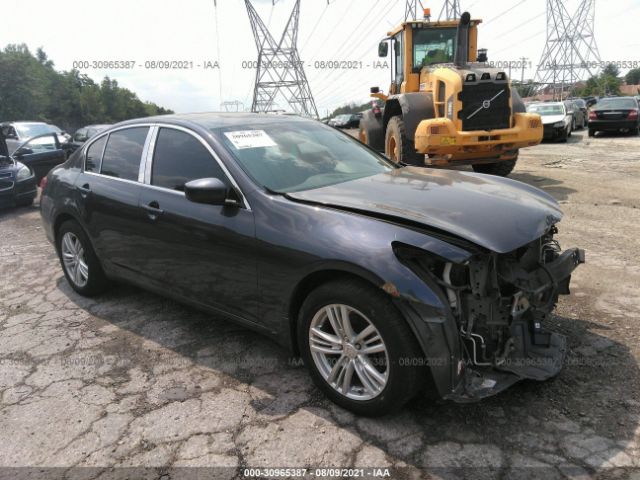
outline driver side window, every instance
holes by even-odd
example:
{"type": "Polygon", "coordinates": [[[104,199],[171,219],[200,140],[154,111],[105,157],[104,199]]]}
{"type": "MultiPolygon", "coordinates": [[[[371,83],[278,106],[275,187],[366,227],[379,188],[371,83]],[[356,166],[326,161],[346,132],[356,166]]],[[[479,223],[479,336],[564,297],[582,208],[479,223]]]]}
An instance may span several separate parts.
{"type": "Polygon", "coordinates": [[[190,134],[179,130],[168,128],[160,128],[156,142],[152,163],[151,185],[184,192],[184,185],[190,181],[205,178],[217,178],[229,186],[228,180],[222,169],[216,160],[199,140],[190,134]]]}

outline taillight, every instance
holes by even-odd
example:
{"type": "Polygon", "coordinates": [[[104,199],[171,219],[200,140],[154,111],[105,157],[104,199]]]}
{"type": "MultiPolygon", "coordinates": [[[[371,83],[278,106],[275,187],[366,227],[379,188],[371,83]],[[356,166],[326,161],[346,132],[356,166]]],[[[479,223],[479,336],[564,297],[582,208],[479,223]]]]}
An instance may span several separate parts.
{"type": "Polygon", "coordinates": [[[631,119],[637,119],[638,117],[638,110],[631,110],[628,115],[628,118],[631,119]]]}
{"type": "Polygon", "coordinates": [[[597,115],[594,111],[590,111],[589,114],[589,119],[591,120],[595,120],[597,119],[597,115]]]}
{"type": "Polygon", "coordinates": [[[46,187],[48,181],[46,176],[41,179],[39,186],[43,189],[46,187]]]}

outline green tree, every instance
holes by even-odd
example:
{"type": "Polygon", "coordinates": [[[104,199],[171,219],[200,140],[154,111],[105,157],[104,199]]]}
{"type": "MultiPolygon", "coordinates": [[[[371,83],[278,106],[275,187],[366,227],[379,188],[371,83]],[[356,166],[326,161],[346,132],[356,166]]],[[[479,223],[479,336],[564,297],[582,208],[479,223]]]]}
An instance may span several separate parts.
{"type": "Polygon", "coordinates": [[[174,113],[149,102],[142,102],[135,93],[118,85],[117,81],[106,77],[98,84],[87,76],[75,70],[59,72],[55,70],[54,64],[40,47],[34,56],[25,45],[9,45],[0,51],[0,121],[21,120],[37,120],[53,123],[63,128],[78,127],[85,124],[118,122],[130,118],[169,113],[174,113]]]}
{"type": "Polygon", "coordinates": [[[625,76],[625,80],[628,85],[636,85],[640,84],[640,68],[636,68],[629,71],[625,76]]]}
{"type": "Polygon", "coordinates": [[[621,89],[622,81],[619,77],[619,69],[613,64],[608,64],[599,75],[594,76],[588,79],[584,87],[578,90],[578,94],[581,96],[598,95],[596,96],[615,95],[621,95],[621,89]]]}

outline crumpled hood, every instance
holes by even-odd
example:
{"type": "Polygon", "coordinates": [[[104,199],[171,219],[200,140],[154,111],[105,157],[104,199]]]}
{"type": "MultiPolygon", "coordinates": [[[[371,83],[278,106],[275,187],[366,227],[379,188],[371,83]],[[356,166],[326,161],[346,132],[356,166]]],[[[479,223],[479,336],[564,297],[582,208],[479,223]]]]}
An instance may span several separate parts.
{"type": "Polygon", "coordinates": [[[514,180],[469,172],[406,167],[394,171],[326,187],[286,194],[291,199],[389,217],[400,220],[404,219],[447,232],[498,253],[510,252],[538,238],[563,217],[556,201],[548,194],[536,188],[514,180]]]}
{"type": "Polygon", "coordinates": [[[543,125],[553,124],[557,122],[559,122],[564,121],[565,117],[565,115],[553,115],[549,116],[541,116],[543,125]]]}

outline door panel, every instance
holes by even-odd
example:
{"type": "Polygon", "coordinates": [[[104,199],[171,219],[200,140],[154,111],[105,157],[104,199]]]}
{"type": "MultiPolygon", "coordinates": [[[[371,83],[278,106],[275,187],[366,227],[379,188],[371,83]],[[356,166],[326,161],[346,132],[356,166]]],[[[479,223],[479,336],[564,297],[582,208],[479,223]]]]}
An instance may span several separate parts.
{"type": "Polygon", "coordinates": [[[66,160],[65,152],[61,148],[56,135],[54,133],[41,136],[35,137],[19,147],[14,153],[14,158],[28,166],[34,171],[37,183],[53,168],[66,160]]]}
{"type": "Polygon", "coordinates": [[[184,193],[144,186],[140,198],[140,211],[142,212],[140,248],[145,253],[137,259],[137,268],[155,282],[158,286],[174,290],[180,295],[203,304],[252,321],[257,318],[257,277],[255,255],[255,231],[253,214],[245,209],[192,203],[184,197],[184,193]]]}
{"type": "Polygon", "coordinates": [[[250,210],[234,206],[219,206],[195,203],[187,200],[183,192],[185,182],[201,178],[218,178],[231,188],[231,182],[214,156],[211,148],[205,141],[186,130],[161,127],[158,132],[151,164],[147,168],[149,185],[143,186],[140,198],[140,210],[143,215],[142,227],[145,254],[138,259],[138,268],[160,286],[171,289],[189,299],[251,321],[257,319],[257,272],[255,254],[255,231],[253,214],[250,210]]]}

